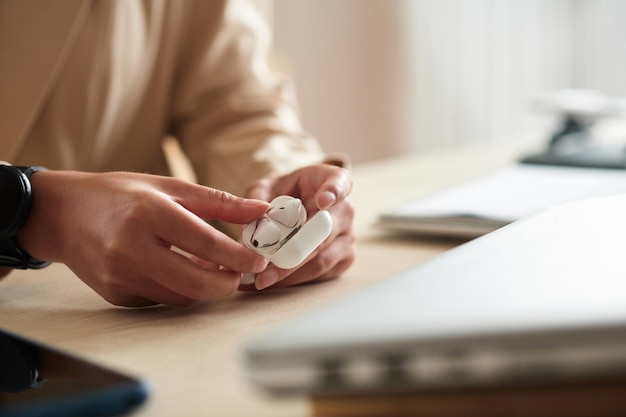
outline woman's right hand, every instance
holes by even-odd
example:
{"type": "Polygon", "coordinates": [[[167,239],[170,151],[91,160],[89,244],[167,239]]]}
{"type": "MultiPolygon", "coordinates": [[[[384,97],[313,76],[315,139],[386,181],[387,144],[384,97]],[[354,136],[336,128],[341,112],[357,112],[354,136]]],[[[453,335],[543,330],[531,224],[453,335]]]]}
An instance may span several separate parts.
{"type": "Polygon", "coordinates": [[[198,300],[225,297],[238,289],[242,272],[262,272],[268,263],[262,257],[208,224],[204,218],[242,224],[248,223],[265,214],[269,203],[257,200],[239,198],[225,192],[167,177],[122,172],[97,174],[66,171],[43,171],[32,175],[33,207],[29,219],[18,235],[18,244],[37,259],[64,263],[83,281],[112,304],[127,306],[142,306],[161,303],[186,307],[198,300]],[[170,250],[173,245],[190,254],[190,258],[170,250]]]}

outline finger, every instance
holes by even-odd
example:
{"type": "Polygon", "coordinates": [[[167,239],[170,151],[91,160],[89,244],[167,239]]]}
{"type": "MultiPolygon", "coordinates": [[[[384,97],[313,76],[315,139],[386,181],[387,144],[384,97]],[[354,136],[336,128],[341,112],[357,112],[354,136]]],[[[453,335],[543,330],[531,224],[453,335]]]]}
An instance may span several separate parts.
{"type": "Polygon", "coordinates": [[[270,264],[266,270],[256,275],[255,288],[261,290],[271,287],[275,288],[293,285],[314,280],[326,276],[343,261],[349,266],[353,263],[355,256],[354,237],[349,234],[339,236],[331,242],[323,247],[318,248],[307,260],[297,268],[286,270],[278,268],[270,264]]]}
{"type": "Polygon", "coordinates": [[[200,267],[191,260],[162,246],[150,247],[145,245],[144,257],[138,258],[135,253],[117,252],[108,256],[113,269],[104,275],[96,284],[95,290],[108,301],[116,305],[131,306],[143,306],[155,304],[164,304],[176,306],[189,306],[198,300],[220,298],[233,292],[237,287],[241,274],[217,268],[200,267]]]}
{"type": "Polygon", "coordinates": [[[220,265],[217,264],[213,262],[203,259],[200,258],[194,255],[190,255],[188,259],[200,267],[204,268],[205,269],[221,269],[220,265]]]}
{"type": "MultiPolygon", "coordinates": [[[[333,229],[330,235],[305,261],[315,258],[320,252],[325,251],[328,246],[332,244],[338,237],[343,236],[339,241],[339,245],[346,244],[349,246],[348,250],[354,252],[354,243],[355,239],[353,231],[354,206],[350,202],[345,201],[340,204],[331,208],[329,211],[333,217],[333,229]]],[[[297,269],[286,270],[280,269],[271,264],[264,271],[257,275],[254,283],[257,289],[261,290],[274,285],[293,273],[297,269]]],[[[312,275],[311,279],[316,278],[312,275]]],[[[242,288],[251,288],[245,286],[242,288]]]]}
{"type": "Polygon", "coordinates": [[[241,278],[240,273],[223,269],[213,268],[209,269],[200,267],[185,257],[174,252],[164,249],[159,263],[153,263],[145,269],[144,274],[151,277],[151,280],[180,297],[190,300],[204,300],[222,298],[234,292],[238,286],[241,278]]]}
{"type": "MultiPolygon", "coordinates": [[[[125,224],[126,228],[118,240],[114,240],[108,247],[106,257],[107,263],[113,272],[108,274],[114,276],[145,276],[174,292],[194,300],[220,297],[230,294],[237,287],[241,274],[235,271],[252,269],[256,271],[265,269],[266,262],[261,256],[217,231],[178,205],[172,203],[173,208],[166,209],[169,218],[177,220],[161,223],[159,230],[153,231],[153,225],[159,223],[150,217],[155,215],[148,210],[147,214],[135,218],[125,224]],[[175,233],[192,239],[183,240],[194,242],[193,236],[197,229],[208,228],[210,237],[205,250],[206,254],[194,255],[226,267],[222,270],[201,268],[184,256],[171,250],[171,240],[164,240],[162,236],[175,233]],[[247,265],[245,260],[246,256],[253,260],[247,265]],[[260,259],[260,267],[254,268],[256,261],[260,259]],[[223,247],[232,247],[232,253],[223,247]],[[191,228],[184,223],[191,222],[191,228]],[[217,253],[217,260],[212,257],[217,253]],[[154,232],[146,234],[146,230],[154,232]]],[[[177,247],[192,253],[184,244],[176,244],[177,247]]]]}
{"type": "Polygon", "coordinates": [[[204,224],[200,224],[195,227],[185,227],[181,225],[180,229],[172,229],[166,230],[160,235],[160,239],[173,245],[192,255],[193,259],[198,259],[201,266],[205,267],[211,264],[221,266],[229,270],[239,272],[259,272],[267,268],[267,260],[262,256],[210,226],[204,224]]]}
{"type": "Polygon", "coordinates": [[[130,307],[140,307],[158,304],[163,304],[177,306],[188,306],[197,301],[181,295],[176,292],[164,287],[147,275],[145,269],[141,268],[141,262],[130,263],[133,267],[128,267],[119,263],[114,265],[113,268],[104,273],[100,274],[99,279],[85,282],[106,300],[114,305],[130,307]]]}
{"type": "Polygon", "coordinates": [[[315,203],[319,209],[328,209],[339,201],[345,200],[352,190],[352,180],[350,174],[345,168],[333,167],[334,169],[325,176],[322,184],[319,188],[315,195],[315,203]]]}
{"type": "Polygon", "coordinates": [[[125,276],[123,287],[112,287],[108,288],[105,294],[101,294],[106,300],[115,305],[129,307],[142,307],[160,304],[181,307],[187,307],[194,304],[197,300],[183,296],[166,288],[146,277],[142,276],[125,276]]]}
{"type": "Polygon", "coordinates": [[[352,179],[350,174],[346,169],[329,165],[321,164],[306,167],[296,171],[274,182],[274,187],[273,194],[284,194],[296,196],[302,199],[306,207],[311,208],[314,206],[319,209],[326,209],[340,201],[344,200],[350,193],[352,189],[352,179]],[[302,190],[310,190],[311,195],[304,195],[302,190]]]}
{"type": "Polygon", "coordinates": [[[128,294],[113,294],[109,296],[102,295],[102,292],[98,292],[105,300],[114,305],[122,307],[146,307],[156,305],[160,303],[147,299],[146,298],[128,294]]]}
{"type": "Polygon", "coordinates": [[[353,264],[355,257],[355,250],[354,245],[350,243],[352,239],[347,236],[340,236],[308,262],[304,264],[290,275],[274,284],[271,288],[281,288],[311,282],[317,282],[337,278],[343,273],[353,264]]]}
{"type": "MultiPolygon", "coordinates": [[[[155,214],[158,218],[151,219],[146,216],[141,220],[145,222],[143,227],[154,228],[153,224],[160,224],[159,229],[155,231],[156,237],[160,240],[183,250],[198,258],[224,266],[231,270],[241,272],[259,272],[266,268],[267,263],[264,258],[214,228],[198,217],[189,212],[182,206],[173,203],[168,209],[155,214]],[[164,217],[167,221],[163,221],[164,217]]],[[[146,244],[154,244],[154,242],[146,242],[146,244]]]]}
{"type": "Polygon", "coordinates": [[[171,181],[166,181],[165,192],[171,196],[178,203],[201,218],[208,219],[218,219],[226,222],[243,224],[251,221],[263,215],[267,210],[269,206],[268,202],[250,198],[241,198],[227,192],[174,179],[168,179],[171,181]]]}
{"type": "Polygon", "coordinates": [[[333,221],[333,228],[329,240],[338,235],[343,234],[353,234],[353,225],[355,213],[355,209],[353,204],[350,200],[345,200],[340,203],[328,209],[328,210],[332,217],[333,221]]]}

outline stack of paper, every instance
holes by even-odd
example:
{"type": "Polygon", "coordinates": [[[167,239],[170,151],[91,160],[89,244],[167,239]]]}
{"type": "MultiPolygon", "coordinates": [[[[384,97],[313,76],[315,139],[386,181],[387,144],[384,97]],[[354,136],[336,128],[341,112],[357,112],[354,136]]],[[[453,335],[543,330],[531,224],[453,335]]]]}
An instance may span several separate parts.
{"type": "Polygon", "coordinates": [[[380,226],[398,231],[434,235],[442,235],[471,238],[479,236],[519,219],[539,212],[558,204],[573,200],[620,194],[626,193],[626,170],[559,167],[519,163],[511,166],[484,177],[438,193],[409,201],[380,215],[380,226]]]}

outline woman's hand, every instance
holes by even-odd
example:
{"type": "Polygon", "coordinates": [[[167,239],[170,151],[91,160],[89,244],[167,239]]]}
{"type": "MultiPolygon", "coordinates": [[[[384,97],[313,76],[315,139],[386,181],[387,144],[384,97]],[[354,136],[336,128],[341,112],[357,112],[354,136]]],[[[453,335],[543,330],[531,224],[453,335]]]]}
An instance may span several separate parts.
{"type": "MultiPolygon", "coordinates": [[[[320,164],[303,168],[281,177],[264,179],[253,184],[246,193],[246,197],[268,201],[279,195],[288,195],[300,198],[306,208],[309,218],[319,210],[328,209],[333,219],[333,230],[324,243],[302,264],[295,269],[287,270],[280,269],[270,263],[266,270],[256,275],[255,288],[260,290],[271,286],[280,287],[312,281],[329,279],[337,277],[353,263],[355,256],[355,239],[353,227],[354,208],[347,198],[352,188],[352,179],[347,169],[325,164],[320,164]]],[[[241,287],[245,290],[254,288],[250,285],[241,287]]]]}
{"type": "Polygon", "coordinates": [[[139,306],[162,303],[171,305],[186,306],[198,300],[222,297],[234,292],[239,285],[242,272],[262,272],[268,264],[262,257],[209,225],[202,219],[217,219],[225,222],[245,224],[263,215],[269,206],[265,202],[239,198],[224,192],[167,177],[128,173],[93,174],[63,171],[44,171],[31,176],[34,197],[32,211],[28,221],[18,236],[18,243],[35,258],[65,263],[79,277],[105,299],[116,305],[139,306]],[[189,257],[171,250],[172,245],[193,256],[189,257]]]}

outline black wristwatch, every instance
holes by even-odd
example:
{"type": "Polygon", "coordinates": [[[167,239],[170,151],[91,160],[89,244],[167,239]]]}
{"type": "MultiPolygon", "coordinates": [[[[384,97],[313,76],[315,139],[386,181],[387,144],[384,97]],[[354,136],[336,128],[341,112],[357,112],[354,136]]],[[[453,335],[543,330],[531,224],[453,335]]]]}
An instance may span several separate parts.
{"type": "Polygon", "coordinates": [[[26,222],[30,213],[32,205],[32,191],[29,177],[36,172],[46,169],[42,167],[27,167],[13,166],[0,164],[0,197],[2,201],[0,205],[0,266],[21,269],[39,269],[48,266],[50,262],[40,261],[33,258],[17,244],[16,236],[26,222]]]}

